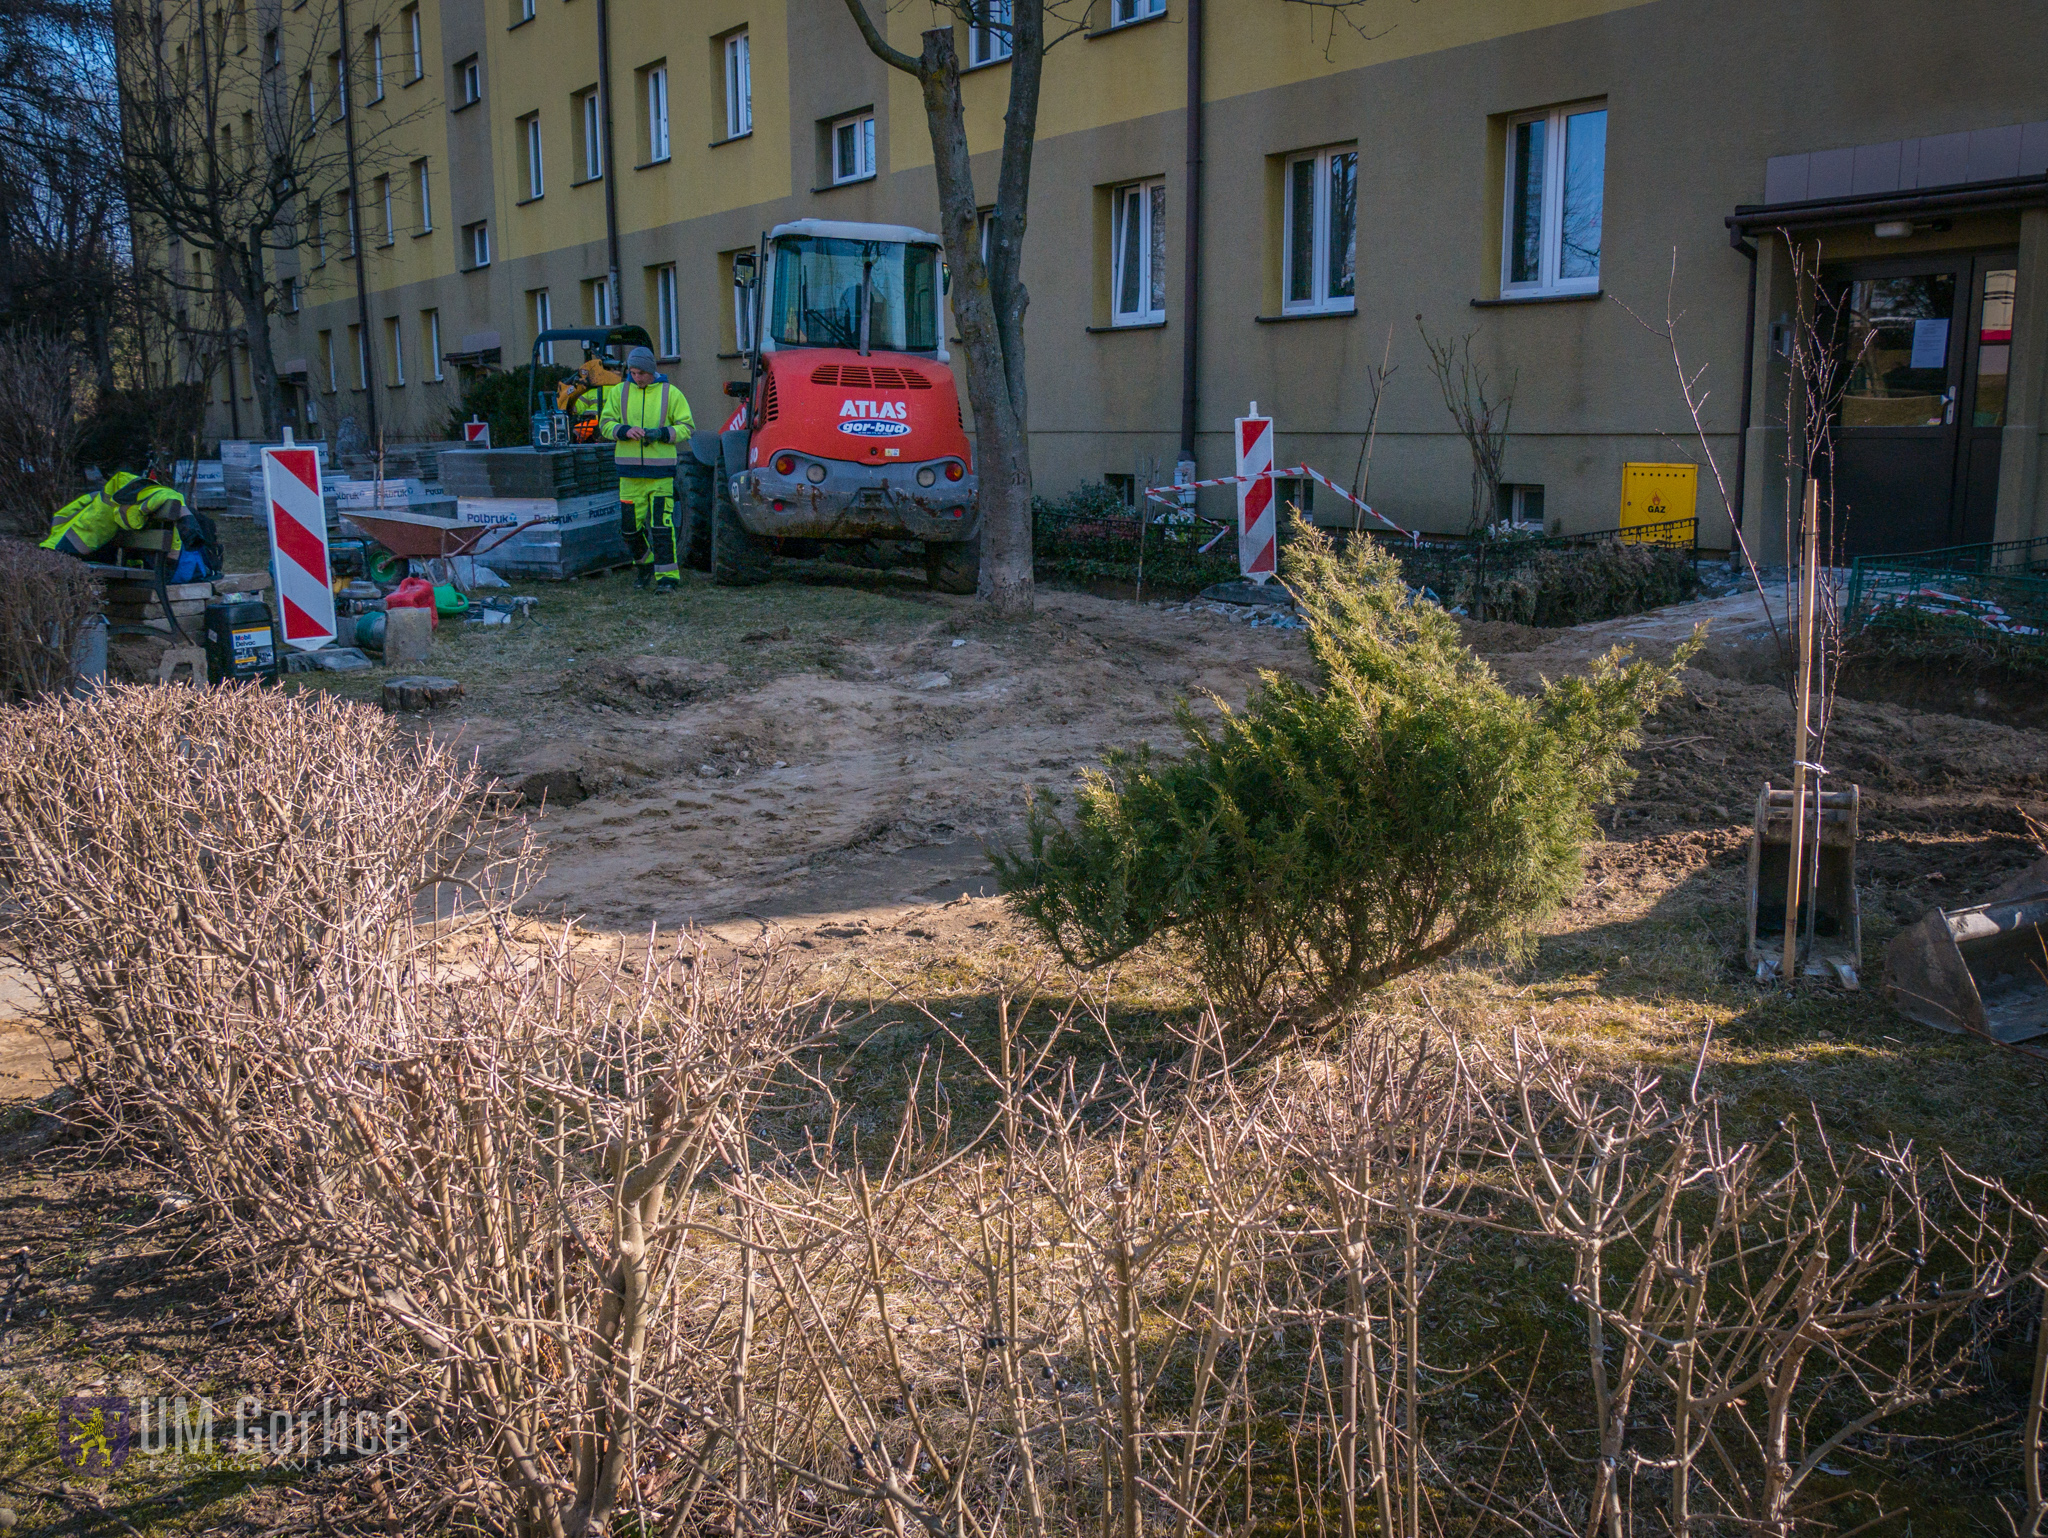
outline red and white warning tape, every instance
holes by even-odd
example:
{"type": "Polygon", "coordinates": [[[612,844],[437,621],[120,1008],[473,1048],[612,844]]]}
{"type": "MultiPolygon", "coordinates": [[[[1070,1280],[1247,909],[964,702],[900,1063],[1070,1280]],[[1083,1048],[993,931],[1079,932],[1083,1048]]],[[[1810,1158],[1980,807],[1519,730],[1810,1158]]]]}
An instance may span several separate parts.
{"type": "MultiPolygon", "coordinates": [[[[1293,468],[1269,472],[1273,476],[1307,477],[1322,485],[1344,501],[1415,543],[1419,543],[1420,533],[1403,528],[1329,480],[1326,476],[1305,464],[1293,468]]],[[[1171,485],[1144,488],[1144,495],[1148,500],[1170,507],[1179,507],[1178,494],[1186,490],[1240,484],[1254,478],[1249,476],[1228,476],[1171,485]]]]}

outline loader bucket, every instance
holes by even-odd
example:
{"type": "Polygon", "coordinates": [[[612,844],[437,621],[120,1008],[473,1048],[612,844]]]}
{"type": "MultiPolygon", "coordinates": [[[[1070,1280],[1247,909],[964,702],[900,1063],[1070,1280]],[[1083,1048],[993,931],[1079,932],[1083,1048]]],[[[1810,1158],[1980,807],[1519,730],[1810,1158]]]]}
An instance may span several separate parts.
{"type": "Polygon", "coordinates": [[[1909,1018],[1951,1033],[1969,1032],[2010,1046],[2048,1035],[2048,886],[1970,907],[1951,910],[1934,909],[1894,939],[1885,952],[1884,989],[1888,1000],[1909,1018]]]}
{"type": "MultiPolygon", "coordinates": [[[[1820,793],[1820,842],[1817,880],[1805,879],[1795,920],[1803,937],[1809,905],[1813,907],[1813,943],[1801,966],[1803,975],[1833,978],[1849,988],[1857,987],[1860,962],[1860,906],[1855,879],[1860,787],[1820,793]]],[[[1759,795],[1749,856],[1747,962],[1760,977],[1775,971],[1781,963],[1786,919],[1786,896],[1791,852],[1793,791],[1766,783],[1759,795]]],[[[1813,800],[1809,791],[1806,814],[1808,839],[1812,836],[1813,800]]]]}

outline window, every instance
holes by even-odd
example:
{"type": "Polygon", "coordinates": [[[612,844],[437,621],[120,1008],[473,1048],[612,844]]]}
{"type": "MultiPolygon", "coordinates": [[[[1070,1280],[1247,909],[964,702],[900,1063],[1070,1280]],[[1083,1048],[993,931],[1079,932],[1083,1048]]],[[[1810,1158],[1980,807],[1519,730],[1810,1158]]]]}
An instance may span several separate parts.
{"type": "Polygon", "coordinates": [[[340,51],[329,54],[329,76],[333,91],[334,115],[336,122],[347,115],[348,109],[347,90],[347,76],[340,51]]]}
{"type": "Polygon", "coordinates": [[[265,34],[264,43],[264,56],[266,67],[276,67],[282,63],[281,35],[279,30],[273,29],[265,34]]]}
{"type": "Polygon", "coordinates": [[[316,266],[325,264],[328,256],[325,229],[325,222],[323,208],[320,202],[314,200],[309,207],[310,240],[316,259],[316,266]]]}
{"type": "Polygon", "coordinates": [[[406,382],[403,360],[402,329],[401,318],[395,316],[387,318],[386,329],[390,362],[389,386],[395,388],[404,386],[406,382]]]}
{"type": "Polygon", "coordinates": [[[310,68],[300,76],[300,87],[307,105],[307,134],[315,133],[320,125],[320,110],[316,79],[310,68]]]}
{"type": "Polygon", "coordinates": [[[319,332],[319,340],[326,378],[326,389],[329,394],[338,390],[339,382],[333,336],[331,329],[319,332]]]}
{"type": "Polygon", "coordinates": [[[1306,522],[1313,522],[1314,493],[1316,484],[1310,477],[1275,476],[1274,481],[1274,505],[1281,509],[1291,509],[1306,522]]]}
{"type": "Polygon", "coordinates": [[[536,0],[514,0],[514,20],[512,25],[516,26],[524,22],[534,20],[536,13],[536,0]]]}
{"type": "Polygon", "coordinates": [[[1497,522],[1541,533],[1545,526],[1544,501],[1544,487],[1540,485],[1501,483],[1496,515],[1497,522]]]}
{"type": "Polygon", "coordinates": [[[301,308],[302,280],[295,276],[283,278],[280,285],[280,309],[287,314],[298,314],[301,308]]]}
{"type": "Polygon", "coordinates": [[[670,264],[654,269],[657,354],[664,359],[679,358],[680,352],[677,278],[676,266],[670,264]]]}
{"type": "Polygon", "coordinates": [[[1344,147],[1289,159],[1286,166],[1283,311],[1291,313],[1347,312],[1355,308],[1357,150],[1344,147]]]}
{"type": "Polygon", "coordinates": [[[1503,294],[1580,293],[1598,291],[1603,211],[1606,111],[1604,104],[1552,109],[1512,120],[1509,124],[1501,286],[1503,294]]]}
{"type": "Polygon", "coordinates": [[[401,14],[411,55],[411,68],[409,80],[416,82],[424,77],[424,55],[422,25],[419,5],[415,4],[406,8],[401,14]]]}
{"type": "Polygon", "coordinates": [[[725,113],[725,138],[736,138],[752,133],[752,114],[750,48],[748,32],[742,30],[726,39],[723,46],[725,113]]]}
{"type": "Polygon", "coordinates": [[[1155,181],[1116,188],[1112,192],[1112,323],[1118,326],[1163,323],[1165,310],[1164,181],[1155,181]]]}
{"type": "Polygon", "coordinates": [[[423,348],[421,372],[423,379],[439,382],[445,377],[444,373],[438,308],[421,311],[421,333],[423,348]]]}
{"type": "Polygon", "coordinates": [[[430,233],[433,228],[430,185],[429,163],[425,158],[413,162],[412,168],[417,200],[418,217],[416,234],[430,233]]]}
{"type": "MultiPolygon", "coordinates": [[[[528,292],[536,337],[552,328],[551,302],[548,289],[543,288],[528,292]]],[[[554,362],[554,344],[550,342],[538,346],[537,355],[542,363],[550,364],[554,362]]]]}
{"type": "Polygon", "coordinates": [[[464,234],[470,268],[480,268],[488,266],[491,260],[489,234],[487,221],[480,221],[465,227],[464,234]]]}
{"type": "Polygon", "coordinates": [[[595,327],[607,327],[615,323],[609,279],[601,277],[586,281],[587,305],[591,325],[595,327]]]}
{"type": "Polygon", "coordinates": [[[982,0],[979,20],[970,24],[968,32],[968,55],[970,67],[994,63],[1009,58],[1011,53],[1012,0],[982,0]]]}
{"type": "Polygon", "coordinates": [[[1161,15],[1165,13],[1165,0],[1112,0],[1112,26],[1119,26],[1161,15]]]}
{"type": "Polygon", "coordinates": [[[604,168],[600,100],[598,91],[593,87],[574,98],[574,105],[581,170],[580,180],[585,182],[600,179],[604,168]]]}
{"type": "Polygon", "coordinates": [[[352,324],[347,328],[350,345],[355,355],[357,370],[356,389],[367,389],[369,381],[369,363],[368,340],[364,335],[360,325],[352,324]]]}
{"type": "Polygon", "coordinates": [[[773,295],[767,320],[777,343],[794,346],[856,347],[864,340],[873,348],[886,351],[933,351],[939,346],[938,323],[942,256],[936,245],[875,243],[840,237],[786,235],[777,241],[773,295]],[[866,314],[862,314],[861,294],[865,283],[868,294],[866,314]]]}
{"type": "Polygon", "coordinates": [[[875,174],[875,121],[871,111],[836,121],[832,125],[832,180],[836,184],[868,178],[875,174]]]}
{"type": "Polygon", "coordinates": [[[1116,497],[1120,505],[1128,509],[1135,509],[1137,500],[1138,482],[1135,474],[1111,472],[1102,477],[1104,483],[1116,497]]]}
{"type": "Polygon", "coordinates": [[[539,199],[544,195],[543,151],[541,130],[537,112],[518,119],[522,177],[526,191],[524,201],[539,199]]]}
{"type": "Polygon", "coordinates": [[[368,100],[374,103],[382,100],[384,96],[384,62],[381,29],[371,28],[366,36],[366,47],[369,88],[368,100]]]}
{"type": "Polygon", "coordinates": [[[387,173],[376,178],[375,189],[383,220],[382,239],[380,243],[386,247],[395,243],[395,224],[391,178],[387,173]]]}
{"type": "MultiPolygon", "coordinates": [[[[742,287],[735,281],[731,286],[733,295],[731,351],[744,353],[752,349],[756,341],[756,301],[757,287],[742,287]]],[[[731,252],[723,254],[721,268],[730,280],[736,269],[735,257],[744,254],[752,254],[752,248],[745,248],[744,252],[731,252]]]]}
{"type": "Polygon", "coordinates": [[[248,24],[245,0],[233,0],[231,11],[234,45],[234,51],[238,54],[246,52],[248,39],[248,24]]]}
{"type": "Polygon", "coordinates": [[[357,211],[354,202],[345,194],[336,194],[336,200],[342,211],[347,240],[344,259],[354,258],[358,251],[357,211]]]}
{"type": "Polygon", "coordinates": [[[473,55],[456,65],[458,89],[457,94],[461,105],[473,104],[481,100],[481,69],[477,56],[473,55]]]}
{"type": "Polygon", "coordinates": [[[664,162],[670,158],[669,85],[666,64],[649,67],[645,73],[645,98],[648,128],[647,137],[648,163],[664,162]]]}

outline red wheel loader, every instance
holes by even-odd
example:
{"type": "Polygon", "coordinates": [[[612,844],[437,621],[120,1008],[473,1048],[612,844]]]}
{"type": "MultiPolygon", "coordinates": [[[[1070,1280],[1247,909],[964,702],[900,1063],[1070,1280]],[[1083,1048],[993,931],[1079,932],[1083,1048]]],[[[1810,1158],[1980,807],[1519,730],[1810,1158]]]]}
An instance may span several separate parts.
{"type": "Polygon", "coordinates": [[[679,469],[679,490],[689,514],[688,557],[722,586],[765,582],[775,553],[806,554],[817,542],[920,541],[929,581],[941,591],[971,593],[978,582],[978,481],[945,341],[945,269],[939,237],[908,227],[807,219],[777,226],[735,260],[735,315],[750,377],[725,387],[743,402],[722,431],[698,431],[679,469]]]}

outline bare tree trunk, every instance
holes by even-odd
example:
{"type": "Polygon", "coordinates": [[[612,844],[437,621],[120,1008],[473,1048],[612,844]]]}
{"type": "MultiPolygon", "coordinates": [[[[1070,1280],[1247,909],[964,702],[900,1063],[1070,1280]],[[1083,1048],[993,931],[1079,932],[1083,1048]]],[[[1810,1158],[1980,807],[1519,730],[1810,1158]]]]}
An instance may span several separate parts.
{"type": "Polygon", "coordinates": [[[223,254],[217,265],[224,285],[240,318],[247,343],[252,388],[256,401],[259,431],[267,442],[279,437],[281,406],[279,384],[266,308],[263,254],[260,236],[252,233],[245,249],[223,254]]]}

